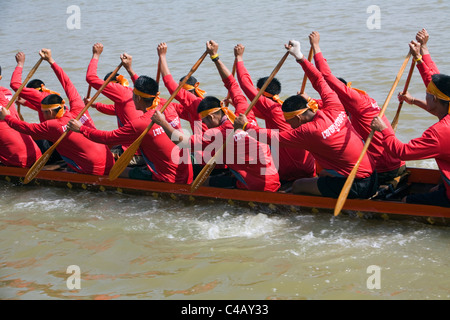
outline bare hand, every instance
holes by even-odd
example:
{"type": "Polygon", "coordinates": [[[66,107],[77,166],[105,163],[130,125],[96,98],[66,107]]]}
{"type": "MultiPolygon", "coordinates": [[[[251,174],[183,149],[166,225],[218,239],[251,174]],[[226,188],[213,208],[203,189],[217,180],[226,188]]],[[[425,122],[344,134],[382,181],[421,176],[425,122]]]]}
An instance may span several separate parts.
{"type": "Polygon", "coordinates": [[[411,55],[416,59],[420,56],[421,48],[420,44],[416,41],[412,41],[409,43],[410,51],[411,55]]]}
{"type": "Polygon", "coordinates": [[[53,64],[55,62],[53,58],[52,57],[51,50],[49,49],[43,48],[39,53],[39,54],[43,59],[47,61],[51,64],[53,64]]]}
{"type": "Polygon", "coordinates": [[[16,101],[16,104],[19,105],[19,104],[21,105],[25,105],[27,102],[24,98],[20,97],[18,97],[16,101]]]}
{"type": "Polygon", "coordinates": [[[162,125],[166,120],[164,116],[159,110],[155,110],[154,114],[152,116],[152,121],[157,124],[160,125],[162,125]]]}
{"type": "Polygon", "coordinates": [[[245,50],[245,46],[241,45],[243,44],[239,44],[234,47],[234,54],[238,61],[243,61],[243,55],[245,50]]]}
{"type": "Polygon", "coordinates": [[[219,45],[215,41],[211,40],[206,42],[206,50],[210,56],[213,56],[217,54],[219,45]]]}
{"type": "Polygon", "coordinates": [[[418,32],[416,36],[416,40],[423,46],[426,46],[429,39],[429,35],[426,29],[422,29],[422,30],[418,32]]]}
{"type": "Polygon", "coordinates": [[[124,67],[126,70],[130,70],[132,66],[132,56],[126,53],[122,53],[124,54],[121,54],[120,58],[124,67]]]}
{"type": "Polygon", "coordinates": [[[320,34],[316,31],[312,32],[309,36],[309,38],[311,46],[316,46],[314,45],[318,46],[320,41],[320,34]]]}
{"type": "Polygon", "coordinates": [[[244,125],[248,122],[247,116],[246,118],[245,114],[239,114],[239,116],[237,116],[234,122],[234,130],[243,129],[244,125]]]}
{"type": "Polygon", "coordinates": [[[4,120],[7,115],[10,115],[10,111],[4,107],[0,105],[0,120],[4,120]]]}
{"type": "Polygon", "coordinates": [[[18,66],[19,66],[23,67],[25,62],[25,54],[22,52],[18,52],[15,56],[16,61],[18,66]]]}
{"type": "Polygon", "coordinates": [[[406,92],[406,94],[404,94],[401,92],[398,94],[398,98],[399,102],[405,102],[409,104],[413,104],[414,100],[415,99],[411,96],[409,92],[406,92]]]}
{"type": "Polygon", "coordinates": [[[157,50],[158,56],[166,56],[168,47],[166,43],[162,42],[164,43],[160,43],[157,47],[157,50]]]}
{"type": "Polygon", "coordinates": [[[373,130],[378,131],[380,132],[387,128],[387,126],[381,118],[381,117],[378,116],[374,118],[371,124],[372,131],[373,130]]]}
{"type": "Polygon", "coordinates": [[[95,43],[93,46],[92,50],[93,54],[93,56],[98,58],[102,53],[104,48],[103,44],[99,43],[95,43]]]}
{"type": "Polygon", "coordinates": [[[80,121],[75,119],[72,119],[68,122],[67,127],[68,129],[75,132],[80,132],[80,129],[83,125],[80,121]]]}

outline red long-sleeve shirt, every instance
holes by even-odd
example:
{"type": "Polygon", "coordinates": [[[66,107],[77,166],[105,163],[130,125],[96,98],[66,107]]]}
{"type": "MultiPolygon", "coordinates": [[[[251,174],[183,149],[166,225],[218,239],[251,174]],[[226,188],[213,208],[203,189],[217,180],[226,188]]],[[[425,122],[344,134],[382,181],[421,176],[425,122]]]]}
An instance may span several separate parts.
{"type": "MultiPolygon", "coordinates": [[[[136,110],[133,99],[133,88],[125,87],[119,83],[109,82],[107,86],[103,89],[102,94],[114,102],[114,109],[108,108],[104,112],[111,115],[116,115],[119,128],[131,120],[138,117],[142,116],[143,112],[139,110],[136,110]]],[[[86,73],[86,80],[94,89],[99,90],[104,83],[104,80],[99,78],[97,74],[98,64],[98,59],[93,58],[91,60],[86,73]]],[[[100,110],[97,102],[97,110],[103,112],[101,107],[106,105],[100,104],[100,110]]],[[[135,82],[139,75],[134,75],[132,79],[133,83],[135,82]]]]}
{"type": "MultiPolygon", "coordinates": [[[[313,177],[315,174],[315,160],[311,154],[304,149],[298,148],[289,148],[279,147],[279,163],[278,168],[280,179],[288,181],[308,177],[313,177]]],[[[256,116],[265,119],[266,129],[277,129],[281,131],[288,131],[293,129],[285,120],[280,104],[262,95],[252,110],[256,116]]],[[[258,92],[253,83],[251,77],[246,68],[243,61],[239,61],[236,66],[236,70],[237,78],[242,89],[246,96],[252,101],[257,96],[258,92]]]]}
{"type": "Polygon", "coordinates": [[[382,131],[385,147],[394,155],[405,161],[427,159],[434,158],[441,172],[445,185],[447,198],[450,200],[450,141],[448,138],[450,135],[450,115],[448,115],[426,130],[420,138],[413,139],[409,143],[405,144],[396,138],[395,133],[392,128],[388,128],[382,131]]]}
{"type": "MultiPolygon", "coordinates": [[[[212,156],[217,149],[221,147],[229,135],[233,133],[233,139],[227,144],[221,157],[217,159],[217,164],[226,164],[233,172],[238,180],[236,185],[240,189],[245,189],[250,190],[276,192],[280,187],[279,175],[272,158],[270,148],[265,144],[259,142],[244,131],[240,130],[234,132],[232,123],[225,117],[219,127],[206,130],[203,134],[196,134],[192,136],[190,140],[191,148],[195,149],[200,146],[204,152],[204,156],[208,155],[212,156]]],[[[230,96],[236,109],[236,115],[245,112],[248,106],[247,100],[240,89],[238,84],[231,74],[224,82],[225,86],[230,91],[230,96]]]]}
{"type": "MultiPolygon", "coordinates": [[[[22,90],[19,96],[29,102],[25,105],[38,112],[39,119],[41,123],[45,121],[41,108],[41,101],[51,93],[46,92],[42,92],[36,89],[28,88],[25,86],[22,90]]],[[[69,80],[70,84],[68,83],[62,83],[66,80],[61,77],[62,70],[55,62],[52,66],[54,71],[61,83],[65,91],[70,90],[72,95],[76,95],[79,96],[78,92],[69,80]],[[64,86],[67,84],[67,88],[64,86]]],[[[12,76],[10,85],[13,90],[16,91],[18,90],[22,83],[22,72],[24,68],[17,66],[14,71],[12,76]]],[[[95,128],[94,123],[87,110],[85,114],[85,124],[95,128]]],[[[76,112],[80,112],[85,106],[82,100],[82,108],[77,108],[73,110],[74,105],[70,104],[70,108],[73,113],[77,116],[76,112]]],[[[78,107],[81,105],[76,102],[75,106],[78,107]]]]}
{"type": "MultiPolygon", "coordinates": [[[[70,168],[77,172],[88,174],[100,175],[104,175],[108,174],[114,163],[114,159],[110,151],[106,146],[92,142],[79,133],[69,132],[56,148],[58,152],[67,163],[70,168]]],[[[30,124],[19,120],[11,115],[4,118],[8,125],[20,132],[30,135],[37,140],[44,139],[54,142],[58,140],[67,129],[67,124],[70,119],[76,118],[85,105],[66,73],[55,63],[51,66],[64,89],[69,101],[70,107],[60,119],[54,119],[45,121],[39,124],[30,124]]],[[[86,125],[91,127],[90,118],[85,113],[79,120],[86,125]]]]}
{"type": "MultiPolygon", "coordinates": [[[[190,163],[190,155],[181,157],[182,152],[179,147],[175,145],[165,133],[161,126],[154,124],[141,143],[140,150],[146,161],[148,168],[153,174],[153,180],[174,183],[191,184],[193,177],[192,167],[190,163]]],[[[131,120],[123,126],[113,131],[106,131],[96,130],[82,125],[81,132],[84,136],[93,141],[104,144],[127,144],[129,145],[135,141],[147,127],[150,123],[154,111],[150,110],[139,117],[131,120]]]]}
{"type": "MultiPolygon", "coordinates": [[[[39,148],[30,136],[19,132],[10,127],[5,121],[0,121],[0,163],[8,166],[21,167],[31,167],[41,155],[41,152],[39,148]]],[[[13,104],[9,109],[11,116],[19,121],[19,116],[13,104]]],[[[0,105],[5,108],[8,103],[8,99],[4,95],[0,93],[0,105]]]]}
{"type": "MultiPolygon", "coordinates": [[[[354,128],[365,141],[372,130],[371,123],[374,117],[378,116],[381,110],[376,101],[367,94],[359,92],[349,87],[333,75],[327,62],[322,53],[317,53],[314,58],[317,69],[321,72],[331,89],[336,92],[345,109],[351,116],[351,122],[354,128]]],[[[374,161],[376,169],[379,173],[388,172],[397,169],[406,163],[393,156],[385,150],[381,133],[376,132],[373,137],[372,141],[367,151],[374,161]]],[[[390,123],[386,116],[381,117],[385,124],[390,127],[390,123]]]]}
{"type": "MultiPolygon", "coordinates": [[[[251,125],[247,126],[248,130],[255,129],[260,135],[266,133],[269,145],[275,139],[279,141],[280,146],[299,148],[303,148],[310,151],[321,167],[334,176],[348,177],[362,152],[363,147],[363,143],[359,135],[355,130],[347,117],[345,110],[336,93],[328,85],[320,72],[309,61],[305,60],[300,63],[315,90],[320,94],[323,102],[323,108],[318,110],[313,120],[289,131],[275,132],[269,129],[259,129],[251,125]]],[[[370,157],[366,153],[361,162],[356,175],[357,179],[367,178],[374,172],[374,166],[370,157]]]]}
{"type": "Polygon", "coordinates": [[[437,66],[432,59],[430,54],[427,54],[422,56],[423,62],[419,64],[418,62],[417,67],[420,73],[424,83],[426,87],[428,86],[432,79],[432,75],[440,73],[438,68],[437,66]]]}

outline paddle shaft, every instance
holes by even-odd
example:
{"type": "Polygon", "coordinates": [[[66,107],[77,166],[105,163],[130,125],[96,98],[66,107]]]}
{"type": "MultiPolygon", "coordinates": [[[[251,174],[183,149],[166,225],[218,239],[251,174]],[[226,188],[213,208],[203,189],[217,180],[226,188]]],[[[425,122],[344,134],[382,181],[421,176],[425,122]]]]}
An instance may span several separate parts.
{"type": "MultiPolygon", "coordinates": [[[[308,77],[307,79],[307,74],[305,74],[303,80],[301,88],[300,94],[303,94],[305,91],[307,81],[308,77]]],[[[311,62],[313,57],[313,47],[311,46],[308,56],[308,61],[311,62]]]]}
{"type": "MultiPolygon", "coordinates": [[[[369,135],[365,142],[363,149],[356,163],[346,181],[342,189],[336,204],[334,212],[334,216],[338,216],[340,213],[344,205],[350,191],[352,185],[355,178],[360,165],[366,153],[376,131],[372,130],[369,135]]],[[[384,114],[395,90],[411,56],[409,52],[403,63],[391,89],[385,102],[379,114],[381,118],[384,114]]]]}
{"type": "MultiPolygon", "coordinates": [[[[214,168],[216,164],[216,159],[221,156],[225,148],[227,143],[232,140],[234,133],[231,133],[227,138],[221,148],[218,150],[201,171],[194,181],[191,186],[191,192],[195,192],[207,179],[214,168]]],[[[273,79],[283,65],[289,54],[287,51],[274,69],[271,74],[266,81],[252,101],[244,113],[246,117],[250,112],[273,79]]]]}
{"type": "MultiPolygon", "coordinates": [[[[33,180],[45,165],[53,152],[62,140],[65,138],[69,131],[67,129],[54,144],[39,158],[29,170],[26,175],[24,180],[24,184],[26,184],[33,180]]],[[[85,106],[75,119],[75,120],[79,120],[88,109],[94,102],[111,80],[117,73],[123,64],[121,62],[108,78],[104,82],[100,88],[92,98],[85,106]]]]}
{"type": "MultiPolygon", "coordinates": [[[[404,95],[407,93],[410,82],[416,65],[416,61],[413,59],[406,82],[405,83],[404,89],[402,93],[404,95]]],[[[402,100],[399,104],[396,114],[391,124],[392,128],[393,128],[394,132],[396,131],[399,119],[399,116],[403,105],[403,101],[402,100]]]]}
{"type": "Polygon", "coordinates": [[[86,98],[89,99],[90,98],[92,86],[90,85],[89,84],[87,93],[86,98]]]}
{"type": "Polygon", "coordinates": [[[25,86],[37,70],[43,60],[42,56],[38,61],[33,67],[30,71],[25,79],[13,96],[5,108],[8,110],[14,102],[18,97],[25,86]]]}
{"type": "MultiPolygon", "coordinates": [[[[144,138],[154,124],[152,120],[151,122],[138,138],[131,144],[119,158],[115,163],[110,172],[109,177],[111,181],[116,179],[126,168],[140,146],[144,138]]],[[[160,108],[160,112],[163,113],[167,107],[169,105],[189,79],[198,68],[208,54],[206,50],[198,61],[193,66],[190,71],[180,83],[177,88],[172,94],[161,109],[160,108]]]]}
{"type": "Polygon", "coordinates": [[[161,71],[161,61],[159,58],[158,63],[157,72],[156,77],[156,81],[158,85],[160,81],[161,71]]]}

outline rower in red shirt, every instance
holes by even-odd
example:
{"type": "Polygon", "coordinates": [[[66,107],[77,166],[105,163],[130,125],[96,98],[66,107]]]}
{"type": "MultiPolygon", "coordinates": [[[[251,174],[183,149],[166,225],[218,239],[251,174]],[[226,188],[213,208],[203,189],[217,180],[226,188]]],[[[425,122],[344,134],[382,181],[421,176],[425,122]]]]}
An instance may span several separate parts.
{"type": "MultiPolygon", "coordinates": [[[[206,92],[199,87],[200,84],[194,76],[191,76],[183,87],[174,98],[180,103],[174,105],[174,111],[178,114],[181,119],[188,121],[194,134],[199,134],[204,132],[209,128],[202,122],[197,110],[199,105],[205,96],[206,92]]],[[[161,75],[165,85],[165,86],[171,95],[177,89],[179,84],[174,79],[170,71],[167,60],[167,50],[168,48],[166,43],[160,43],[157,48],[158,55],[160,60],[160,65],[161,75]]],[[[202,150],[196,150],[193,154],[193,158],[196,163],[193,163],[194,177],[202,170],[205,164],[202,150]]],[[[225,165],[221,164],[217,164],[212,174],[221,174],[227,170],[225,165]]],[[[180,82],[185,78],[183,77],[180,82]]]]}
{"type": "MultiPolygon", "coordinates": [[[[292,181],[302,178],[315,176],[315,160],[309,152],[300,148],[288,148],[280,147],[278,153],[278,157],[274,157],[274,160],[278,159],[277,165],[281,181],[292,181]]],[[[265,120],[265,127],[268,129],[277,129],[281,131],[287,131],[293,129],[286,121],[281,110],[281,106],[283,102],[279,97],[281,90],[281,85],[278,80],[274,78],[256,104],[252,110],[256,116],[265,120]]],[[[268,77],[260,78],[257,83],[258,90],[254,85],[249,73],[245,67],[243,57],[245,47],[239,43],[234,50],[236,61],[236,72],[239,83],[243,91],[251,102],[258,93],[259,88],[263,86],[268,77]]],[[[272,150],[273,155],[275,150],[272,150]]]]}
{"type": "MultiPolygon", "coordinates": [[[[159,126],[155,124],[149,131],[143,140],[140,146],[140,150],[146,162],[147,166],[144,171],[141,167],[127,168],[121,175],[121,177],[158,181],[173,183],[188,184],[192,182],[192,169],[189,153],[185,156],[183,152],[164,134],[164,130],[159,126]]],[[[159,96],[158,85],[154,79],[146,76],[141,76],[135,81],[133,93],[133,99],[136,109],[143,112],[142,116],[130,120],[120,128],[112,131],[103,131],[90,128],[75,120],[70,121],[68,127],[72,131],[79,132],[87,138],[93,141],[107,145],[124,144],[130,145],[138,138],[151,122],[151,118],[153,114],[160,106],[160,100],[159,96]]]]}
{"type": "MultiPolygon", "coordinates": [[[[38,112],[40,122],[45,121],[41,107],[41,103],[44,98],[51,94],[55,94],[59,95],[60,94],[47,88],[46,89],[44,82],[38,79],[30,80],[20,93],[19,98],[22,98],[27,101],[24,105],[38,112]]],[[[15,57],[17,64],[12,76],[10,84],[11,88],[16,92],[22,83],[22,74],[25,61],[25,54],[22,52],[18,52],[15,57]]],[[[94,123],[87,110],[85,114],[86,118],[86,124],[91,126],[95,128],[94,123]]]]}
{"type": "MultiPolygon", "coordinates": [[[[30,136],[19,132],[10,127],[4,120],[0,120],[0,164],[17,167],[31,167],[42,154],[39,148],[30,136]]],[[[2,92],[0,94],[0,109],[6,107],[9,101],[2,92]]],[[[9,109],[11,116],[19,121],[19,116],[13,104],[9,109]]]]}
{"type": "MultiPolygon", "coordinates": [[[[1,117],[9,126],[22,133],[30,135],[37,139],[45,139],[54,142],[59,139],[67,128],[67,123],[81,112],[85,105],[74,86],[67,75],[52,57],[50,49],[42,49],[39,54],[44,60],[48,61],[59,80],[69,100],[70,110],[66,110],[65,102],[59,95],[53,94],[48,95],[42,100],[41,107],[45,121],[38,124],[31,124],[17,119],[7,110],[3,108],[1,117]]],[[[97,175],[104,175],[108,174],[114,163],[113,155],[106,146],[95,143],[87,139],[81,134],[70,132],[66,136],[58,145],[56,149],[66,162],[70,169],[76,172],[97,175]]],[[[79,119],[84,123],[88,122],[89,118],[85,114],[79,119]]]]}
{"type": "MultiPolygon", "coordinates": [[[[200,148],[206,158],[207,153],[212,156],[223,145],[229,134],[233,135],[220,158],[216,159],[218,164],[226,164],[235,176],[229,177],[224,176],[218,177],[210,177],[204,185],[219,187],[235,187],[248,190],[276,192],[280,187],[279,176],[273,161],[270,149],[266,144],[260,143],[241,130],[234,132],[233,128],[234,114],[216,97],[208,96],[203,99],[199,105],[197,111],[203,122],[208,128],[203,134],[194,134],[190,138],[171,127],[157,111],[152,119],[162,127],[171,140],[185,148],[200,148]]],[[[244,112],[248,106],[248,102],[231,73],[222,62],[217,54],[218,44],[213,41],[207,41],[207,50],[215,64],[225,86],[228,90],[237,114],[244,112]]],[[[205,158],[205,163],[209,160],[205,158]]]]}
{"type": "MultiPolygon", "coordinates": [[[[439,121],[426,130],[421,137],[412,140],[408,143],[403,143],[395,137],[395,132],[389,127],[378,117],[374,118],[372,125],[372,129],[379,131],[383,134],[385,146],[393,156],[396,156],[405,161],[416,160],[430,159],[434,158],[438,166],[442,176],[443,184],[437,186],[428,193],[422,194],[412,194],[402,200],[407,203],[414,203],[450,207],[450,141],[448,138],[450,134],[450,76],[439,74],[432,75],[426,91],[426,101],[421,102],[421,107],[439,119],[439,121]]],[[[420,53],[420,45],[414,41],[410,46],[412,55],[417,60],[420,53]]]]}
{"type": "MultiPolygon", "coordinates": [[[[298,148],[303,148],[311,152],[318,163],[324,170],[320,177],[297,179],[293,185],[292,192],[326,196],[334,198],[338,197],[344,184],[362,152],[363,143],[360,137],[351,124],[348,118],[344,108],[337,95],[329,86],[320,72],[305,58],[300,49],[300,43],[292,40],[286,47],[302,67],[314,88],[321,96],[324,105],[321,109],[317,109],[317,105],[307,101],[300,95],[291,96],[283,103],[282,108],[286,121],[294,128],[289,131],[280,132],[267,129],[261,129],[248,124],[245,116],[241,115],[235,122],[235,128],[244,128],[248,131],[255,129],[259,135],[264,134],[269,144],[279,140],[280,146],[298,148]]],[[[378,185],[373,163],[369,156],[365,154],[358,169],[355,180],[349,194],[349,198],[369,198],[376,192],[378,185]]]]}
{"type": "MultiPolygon", "coordinates": [[[[373,118],[379,115],[381,109],[375,100],[364,91],[357,89],[351,87],[351,83],[346,83],[344,79],[339,79],[334,76],[319,46],[320,36],[318,32],[312,32],[309,37],[314,54],[315,65],[322,74],[325,80],[332,90],[337,94],[345,109],[350,116],[352,125],[361,137],[366,140],[372,130],[371,125],[373,118]]],[[[375,133],[367,151],[374,161],[378,176],[379,183],[384,184],[405,172],[406,168],[406,163],[390,155],[383,145],[383,139],[381,133],[375,133]]],[[[391,125],[386,116],[382,117],[387,126],[391,125]]]]}

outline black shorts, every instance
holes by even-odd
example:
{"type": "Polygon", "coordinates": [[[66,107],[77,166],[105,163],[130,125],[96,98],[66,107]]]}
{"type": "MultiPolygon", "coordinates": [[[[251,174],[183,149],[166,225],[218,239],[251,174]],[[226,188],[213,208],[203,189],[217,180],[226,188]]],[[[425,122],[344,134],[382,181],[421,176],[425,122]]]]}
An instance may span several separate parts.
{"type": "MultiPolygon", "coordinates": [[[[348,195],[348,199],[367,199],[374,195],[378,188],[378,176],[375,171],[370,177],[362,179],[355,179],[352,185],[348,195]]],[[[338,198],[345,183],[347,179],[346,177],[337,177],[325,176],[319,178],[317,183],[319,190],[323,196],[333,198],[338,198]]]]}
{"type": "Polygon", "coordinates": [[[152,181],[153,180],[152,176],[152,172],[146,167],[133,167],[128,173],[129,178],[133,179],[142,180],[152,181]]]}
{"type": "Polygon", "coordinates": [[[421,194],[413,194],[406,197],[406,203],[416,204],[431,205],[445,207],[450,207],[450,202],[446,194],[446,189],[444,184],[440,184],[437,191],[421,194]]]}

